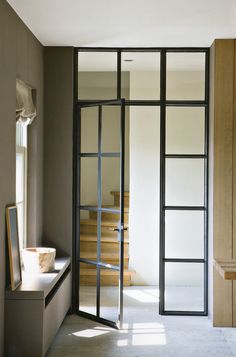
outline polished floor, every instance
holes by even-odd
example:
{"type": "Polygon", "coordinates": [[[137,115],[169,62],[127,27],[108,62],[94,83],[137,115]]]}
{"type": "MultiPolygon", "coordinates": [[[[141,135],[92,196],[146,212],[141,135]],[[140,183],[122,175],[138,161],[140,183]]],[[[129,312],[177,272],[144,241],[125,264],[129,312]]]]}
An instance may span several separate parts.
{"type": "MultiPolygon", "coordinates": [[[[95,322],[73,315],[66,317],[66,318],[53,342],[52,346],[48,352],[47,357],[64,357],[68,356],[89,357],[119,357],[123,356],[128,357],[230,357],[236,357],[236,329],[226,328],[213,328],[210,321],[207,317],[197,317],[163,316],[158,315],[158,289],[155,287],[130,287],[125,289],[124,294],[124,311],[125,319],[124,328],[120,331],[107,327],[95,322]]],[[[115,306],[117,292],[117,288],[104,288],[102,294],[102,311],[105,317],[115,318],[117,313],[115,306]]],[[[94,289],[86,288],[83,292],[83,298],[84,300],[83,309],[92,312],[94,299],[94,289]]],[[[180,291],[173,288],[171,292],[171,299],[175,300],[174,295],[176,292],[176,301],[180,301],[179,297],[180,291]]],[[[189,296],[197,296],[196,289],[188,292],[189,296]]],[[[200,300],[192,298],[195,306],[199,306],[200,300]]],[[[188,296],[183,294],[181,301],[184,305],[184,296],[188,301],[188,296]]]]}

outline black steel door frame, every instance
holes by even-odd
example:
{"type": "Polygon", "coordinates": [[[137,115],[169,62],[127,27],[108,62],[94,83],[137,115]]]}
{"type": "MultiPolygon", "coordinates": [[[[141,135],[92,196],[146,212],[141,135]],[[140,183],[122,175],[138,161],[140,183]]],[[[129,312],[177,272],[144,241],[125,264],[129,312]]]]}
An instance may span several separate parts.
{"type": "Polygon", "coordinates": [[[75,214],[76,224],[75,228],[76,232],[76,238],[74,242],[73,249],[75,250],[74,263],[75,294],[74,307],[76,313],[80,315],[115,328],[122,328],[123,322],[123,291],[124,257],[124,187],[125,155],[125,112],[124,99],[116,99],[112,100],[99,100],[87,102],[81,101],[77,101],[76,112],[76,143],[75,148],[76,162],[75,175],[76,185],[74,193],[76,197],[76,210],[75,214]],[[100,317],[100,290],[101,286],[100,277],[100,268],[108,268],[119,272],[119,287],[118,312],[117,321],[111,321],[100,317]],[[120,159],[120,199],[119,210],[102,207],[102,157],[116,158],[120,159]],[[119,214],[119,221],[117,229],[119,244],[119,266],[108,264],[101,261],[101,218],[102,212],[119,214]],[[113,106],[115,105],[120,107],[120,152],[102,152],[102,116],[103,106],[113,106]],[[97,212],[97,257],[96,262],[80,257],[80,211],[82,210],[90,212],[93,211],[97,212]],[[80,310],[79,291],[80,267],[80,263],[85,263],[96,267],[97,274],[96,285],[96,316],[80,310]],[[94,158],[98,158],[98,177],[97,206],[92,206],[82,205],[80,196],[81,180],[81,158],[94,158]],[[90,107],[98,107],[98,148],[97,152],[91,153],[85,153],[81,151],[81,110],[90,107]]]}
{"type": "MultiPolygon", "coordinates": [[[[124,99],[124,106],[155,106],[160,108],[160,218],[160,237],[159,256],[160,260],[159,269],[159,284],[160,292],[159,313],[163,315],[183,315],[204,316],[208,315],[208,157],[209,135],[209,57],[210,53],[209,48],[203,47],[137,47],[133,48],[125,47],[82,47],[75,48],[74,55],[74,128],[73,132],[74,140],[74,160],[73,207],[73,265],[74,277],[76,276],[76,258],[78,255],[78,248],[76,245],[76,208],[75,197],[77,170],[76,163],[76,152],[77,134],[78,130],[76,120],[77,112],[76,114],[78,99],[78,52],[117,52],[117,99],[121,99],[121,64],[123,52],[149,52],[160,53],[160,100],[130,100],[124,99]],[[204,259],[179,259],[165,258],[165,211],[170,209],[185,210],[199,210],[204,212],[204,259]],[[204,264],[204,311],[165,311],[165,263],[167,262],[200,263],[204,264]],[[165,206],[165,162],[167,158],[200,158],[204,159],[204,204],[202,207],[194,206],[183,207],[179,206],[171,207],[165,206]],[[200,107],[205,108],[205,151],[203,155],[167,155],[165,150],[166,146],[165,140],[166,130],[166,107],[200,107]],[[168,53],[185,53],[205,53],[205,96],[204,100],[166,100],[166,57],[168,53]]],[[[76,291],[78,291],[76,287],[77,283],[73,277],[73,310],[74,312],[77,300],[76,291]]],[[[94,101],[90,100],[84,100],[83,103],[88,104],[94,101]]]]}

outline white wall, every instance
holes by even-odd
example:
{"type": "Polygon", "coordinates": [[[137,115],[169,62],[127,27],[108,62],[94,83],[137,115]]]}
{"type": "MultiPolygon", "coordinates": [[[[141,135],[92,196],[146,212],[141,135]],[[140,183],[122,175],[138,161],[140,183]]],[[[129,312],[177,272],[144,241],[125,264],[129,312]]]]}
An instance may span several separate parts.
{"type": "MultiPolygon", "coordinates": [[[[159,109],[155,107],[130,107],[130,267],[136,271],[131,283],[139,285],[157,285],[159,281],[158,275],[159,261],[159,184],[160,130],[159,109]]],[[[168,212],[166,216],[166,252],[169,258],[203,258],[203,216],[201,212],[188,212],[184,213],[168,212]]],[[[167,153],[203,153],[204,145],[204,110],[200,108],[169,108],[167,112],[166,127],[167,132],[166,139],[167,153]]],[[[168,160],[166,167],[166,197],[168,205],[203,205],[203,193],[204,173],[203,160],[168,160]]],[[[169,98],[176,99],[198,99],[202,97],[202,88],[203,74],[198,72],[171,72],[168,77],[168,88],[169,98]]],[[[199,285],[202,278],[202,270],[200,266],[193,266],[168,264],[166,271],[166,283],[170,285],[199,285]]],[[[153,90],[157,95],[157,75],[150,75],[150,72],[130,72],[130,98],[137,97],[147,99],[147,95],[154,97],[153,90]]]]}
{"type": "Polygon", "coordinates": [[[132,284],[138,284],[158,285],[158,272],[159,268],[158,264],[159,246],[159,159],[160,129],[159,108],[151,107],[138,107],[130,107],[130,223],[129,227],[130,253],[130,268],[135,270],[136,272],[132,279],[132,284]]]}

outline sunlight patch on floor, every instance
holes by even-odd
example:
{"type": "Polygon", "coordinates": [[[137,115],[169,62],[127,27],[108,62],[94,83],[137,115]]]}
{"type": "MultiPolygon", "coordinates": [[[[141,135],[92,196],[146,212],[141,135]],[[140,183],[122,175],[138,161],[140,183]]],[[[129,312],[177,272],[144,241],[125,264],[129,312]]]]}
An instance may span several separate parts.
{"type": "Polygon", "coordinates": [[[79,331],[72,333],[73,336],[87,338],[91,338],[103,335],[109,333],[110,331],[99,330],[91,329],[87,329],[85,330],[79,331]]]}
{"type": "Polygon", "coordinates": [[[142,303],[158,303],[159,300],[158,297],[159,294],[155,294],[153,290],[149,290],[147,289],[143,290],[139,289],[129,290],[125,289],[123,294],[134,299],[142,303]]]}

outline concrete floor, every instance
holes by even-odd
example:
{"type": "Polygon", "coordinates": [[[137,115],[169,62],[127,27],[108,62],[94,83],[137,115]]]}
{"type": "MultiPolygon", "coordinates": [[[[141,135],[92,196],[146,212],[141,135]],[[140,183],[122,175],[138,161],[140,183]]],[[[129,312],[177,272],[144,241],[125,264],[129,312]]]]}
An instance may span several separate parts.
{"type": "MultiPolygon", "coordinates": [[[[66,317],[66,318],[53,342],[52,346],[48,352],[47,357],[75,356],[82,357],[120,357],[122,356],[129,357],[231,357],[236,356],[236,329],[226,328],[213,328],[210,321],[207,317],[195,317],[163,316],[158,315],[158,289],[155,287],[130,287],[125,289],[124,294],[124,314],[125,318],[124,329],[118,331],[92,321],[73,315],[66,317]]],[[[117,288],[103,288],[103,307],[104,317],[115,317],[118,309],[114,309],[114,305],[117,288]]],[[[91,309],[91,302],[94,298],[93,289],[86,288],[84,295],[84,309],[91,309]]],[[[195,298],[194,304],[200,303],[195,298]]],[[[175,295],[179,297],[179,290],[175,295]]],[[[175,292],[172,290],[172,299],[175,292]]],[[[189,297],[191,292],[189,289],[189,297]]]]}

